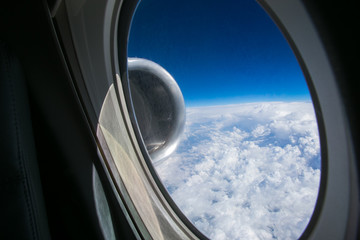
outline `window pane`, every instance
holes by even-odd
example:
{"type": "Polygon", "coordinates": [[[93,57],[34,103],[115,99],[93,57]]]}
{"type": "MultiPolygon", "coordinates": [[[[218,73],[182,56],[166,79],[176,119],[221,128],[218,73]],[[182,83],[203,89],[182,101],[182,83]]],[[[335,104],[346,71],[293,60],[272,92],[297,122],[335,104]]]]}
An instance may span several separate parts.
{"type": "Polygon", "coordinates": [[[182,211],[199,230],[212,239],[297,239],[306,227],[314,209],[318,192],[321,165],[319,135],[312,101],[302,72],[291,49],[279,30],[262,8],[254,1],[249,0],[243,1],[196,1],[192,2],[143,0],[139,6],[133,20],[128,49],[130,57],[140,57],[157,63],[169,72],[177,82],[185,99],[186,111],[185,129],[178,146],[174,153],[168,157],[153,161],[153,165],[171,196],[182,211]]]}

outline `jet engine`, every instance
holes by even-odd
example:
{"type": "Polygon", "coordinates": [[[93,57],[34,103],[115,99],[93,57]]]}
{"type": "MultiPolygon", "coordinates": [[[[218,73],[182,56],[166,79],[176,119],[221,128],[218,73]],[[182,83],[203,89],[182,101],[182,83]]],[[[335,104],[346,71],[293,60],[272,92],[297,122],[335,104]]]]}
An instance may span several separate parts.
{"type": "Polygon", "coordinates": [[[157,161],[170,155],[176,149],[185,125],[185,106],[183,97],[180,88],[172,76],[163,68],[159,65],[149,60],[138,58],[128,58],[128,73],[130,85],[130,89],[132,102],[137,124],[139,128],[143,141],[153,162],[157,161]]]}

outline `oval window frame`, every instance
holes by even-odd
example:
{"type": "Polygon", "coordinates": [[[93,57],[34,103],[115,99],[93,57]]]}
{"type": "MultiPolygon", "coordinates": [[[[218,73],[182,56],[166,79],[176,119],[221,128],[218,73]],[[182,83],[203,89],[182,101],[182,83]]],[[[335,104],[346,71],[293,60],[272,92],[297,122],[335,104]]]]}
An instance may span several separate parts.
{"type": "MultiPolygon", "coordinates": [[[[358,174],[356,170],[355,145],[351,137],[350,130],[344,103],[339,91],[338,84],[341,80],[336,77],[320,35],[305,6],[299,1],[293,1],[259,0],[259,2],[279,26],[296,55],[308,82],[317,116],[321,142],[322,166],[320,190],[314,213],[301,238],[311,239],[334,238],[355,238],[357,232],[358,192],[358,174]]],[[[110,33],[103,37],[106,41],[99,43],[89,42],[88,51],[100,46],[106,53],[100,61],[104,60],[106,69],[97,69],[97,74],[105,76],[107,88],[109,83],[114,83],[116,99],[120,102],[124,100],[128,110],[127,117],[131,120],[135,135],[130,138],[140,144],[141,153],[146,159],[147,153],[143,146],[132,108],[131,99],[126,81],[122,83],[126,93],[121,97],[121,88],[116,84],[116,73],[123,80],[127,80],[127,42],[132,18],[138,1],[125,0],[110,2],[114,6],[108,10],[111,14],[110,19],[104,15],[98,19],[99,30],[85,33],[84,39],[93,39],[97,34],[110,33]]],[[[144,167],[151,173],[147,176],[153,180],[159,190],[154,191],[164,197],[167,203],[176,213],[189,231],[193,232],[197,238],[206,238],[181,214],[163,186],[152,166],[148,165],[152,163],[147,159],[144,167]]],[[[84,98],[90,98],[86,105],[91,115],[99,116],[99,102],[103,93],[99,94],[99,99],[91,94],[87,97],[83,91],[78,93],[84,98]]],[[[91,13],[94,9],[98,9],[98,1],[88,1],[86,6],[74,6],[73,10],[91,13]]],[[[95,58],[96,54],[77,54],[77,59],[82,67],[95,58]]],[[[105,159],[101,164],[107,172],[109,180],[117,184],[113,176],[115,171],[108,166],[105,159]]],[[[95,23],[92,14],[84,14],[84,18],[80,20],[84,26],[91,26],[95,23]]],[[[83,73],[86,91],[94,92],[99,91],[83,73]]],[[[135,212],[125,203],[123,210],[133,217],[126,219],[136,225],[135,212]]],[[[82,44],[83,39],[72,36],[75,50],[82,44]]],[[[143,228],[136,226],[132,229],[142,236],[149,236],[143,228]]],[[[121,187],[117,187],[118,194],[123,196],[127,194],[121,187]]],[[[70,25],[77,20],[70,17],[70,25]]],[[[118,201],[124,201],[122,196],[118,201]]]]}

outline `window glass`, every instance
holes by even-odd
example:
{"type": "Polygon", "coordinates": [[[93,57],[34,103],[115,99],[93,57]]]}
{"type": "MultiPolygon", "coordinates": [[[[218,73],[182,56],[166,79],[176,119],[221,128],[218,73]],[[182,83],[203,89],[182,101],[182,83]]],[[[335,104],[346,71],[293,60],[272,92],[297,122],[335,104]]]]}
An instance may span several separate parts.
{"type": "Polygon", "coordinates": [[[137,57],[150,60],[160,65],[170,73],[181,89],[186,104],[186,119],[184,132],[174,153],[167,157],[153,161],[153,165],[170,195],[189,220],[202,232],[211,239],[297,239],[307,226],[315,206],[319,187],[321,162],[318,129],[313,106],[307,85],[299,65],[286,40],[267,14],[256,2],[251,0],[199,1],[190,2],[157,0],[143,0],[138,7],[132,24],[128,49],[129,57],[137,57]]]}

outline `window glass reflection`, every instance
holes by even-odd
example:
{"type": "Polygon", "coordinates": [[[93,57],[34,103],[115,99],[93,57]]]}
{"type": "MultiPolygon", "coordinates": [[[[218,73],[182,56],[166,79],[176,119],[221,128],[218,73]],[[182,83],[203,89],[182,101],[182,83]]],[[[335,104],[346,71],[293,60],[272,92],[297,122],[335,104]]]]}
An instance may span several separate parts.
{"type": "Polygon", "coordinates": [[[171,156],[153,161],[154,166],[172,198],[188,218],[199,230],[212,239],[294,239],[299,237],[308,223],[316,202],[320,178],[320,148],[318,130],[313,106],[303,74],[289,46],[278,29],[261,7],[254,1],[213,1],[184,3],[183,1],[143,0],[137,9],[130,32],[129,57],[138,57],[150,60],[160,65],[172,75],[179,85],[185,100],[186,110],[185,129],[177,148],[171,156]]]}

